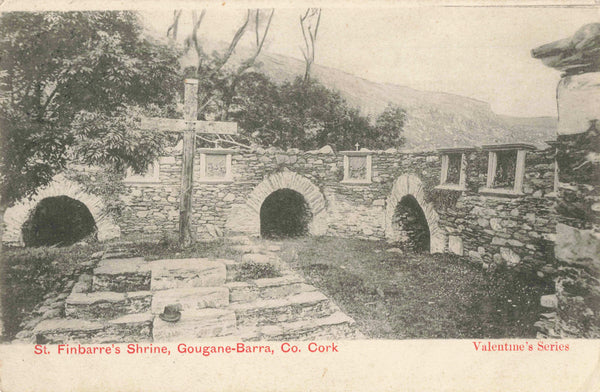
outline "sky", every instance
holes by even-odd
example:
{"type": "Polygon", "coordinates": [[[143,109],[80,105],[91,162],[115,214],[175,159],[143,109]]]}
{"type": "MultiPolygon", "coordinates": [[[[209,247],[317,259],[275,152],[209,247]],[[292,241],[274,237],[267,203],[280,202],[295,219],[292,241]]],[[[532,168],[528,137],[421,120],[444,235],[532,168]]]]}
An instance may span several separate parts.
{"type": "MultiPolygon", "coordinates": [[[[581,7],[568,7],[563,5],[575,2],[591,4],[595,0],[526,0],[534,6],[525,6],[524,0],[487,0],[488,7],[464,6],[475,3],[458,0],[367,0],[356,2],[337,0],[323,0],[318,3],[323,9],[316,49],[315,63],[341,70],[375,82],[395,84],[423,90],[453,93],[488,102],[496,113],[523,117],[556,116],[556,87],[560,77],[559,71],[544,66],[541,61],[532,58],[529,51],[537,46],[570,36],[586,23],[600,23],[600,5],[581,7]],[[452,1],[460,6],[442,6],[452,1]],[[539,7],[540,3],[550,4],[552,7],[539,7]],[[521,5],[512,7],[508,1],[521,5]]],[[[80,9],[136,9],[140,11],[148,28],[165,35],[175,8],[184,8],[179,36],[181,40],[191,29],[191,9],[205,7],[208,11],[199,33],[210,40],[229,41],[243,20],[247,7],[261,7],[283,3],[287,8],[277,8],[265,44],[266,51],[302,59],[300,48],[303,43],[298,17],[306,8],[290,8],[292,4],[296,7],[307,7],[306,1],[239,0],[235,2],[194,0],[173,0],[165,1],[141,0],[124,2],[120,0],[56,0],[43,4],[28,0],[7,0],[0,9],[13,10],[80,9]]],[[[248,33],[245,38],[249,43],[253,36],[248,33]]]]}
{"type": "MultiPolygon", "coordinates": [[[[537,46],[570,36],[586,23],[600,22],[600,8],[467,7],[403,6],[399,7],[324,8],[317,39],[315,63],[336,68],[372,81],[402,85],[422,90],[454,93],[488,102],[496,113],[517,116],[556,116],[556,87],[561,74],[531,57],[530,50],[537,46]]],[[[302,59],[300,48],[303,42],[298,18],[303,9],[277,8],[263,50],[302,59]]],[[[244,17],[245,9],[208,8],[200,33],[206,38],[229,41],[244,17]]],[[[153,29],[166,32],[173,13],[168,9],[143,13],[145,22],[153,29]]],[[[182,15],[179,37],[184,37],[191,29],[191,11],[187,10],[182,15]]]]}

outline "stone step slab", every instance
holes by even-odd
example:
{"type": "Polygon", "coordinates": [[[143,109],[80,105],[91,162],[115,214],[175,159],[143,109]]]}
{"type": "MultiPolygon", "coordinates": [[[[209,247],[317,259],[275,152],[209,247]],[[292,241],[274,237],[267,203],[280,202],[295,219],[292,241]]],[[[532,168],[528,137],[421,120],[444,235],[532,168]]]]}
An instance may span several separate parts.
{"type": "Polygon", "coordinates": [[[168,322],[161,320],[158,316],[154,318],[153,329],[153,336],[154,342],[191,341],[204,338],[209,338],[231,336],[237,332],[236,327],[236,317],[234,311],[223,309],[213,309],[207,308],[194,311],[182,311],[180,320],[176,322],[168,322]]]}
{"type": "Polygon", "coordinates": [[[113,259],[126,258],[133,257],[137,256],[136,252],[129,250],[108,250],[103,254],[102,259],[113,259]]]}
{"type": "Polygon", "coordinates": [[[146,290],[150,290],[151,276],[151,264],[147,262],[141,257],[135,257],[133,258],[126,258],[108,259],[102,260],[94,270],[92,289],[94,291],[107,291],[122,292],[146,290]]]}
{"type": "Polygon", "coordinates": [[[257,326],[315,318],[324,317],[334,313],[336,309],[325,295],[317,291],[311,291],[276,299],[260,299],[252,302],[242,303],[233,303],[229,308],[235,311],[238,326],[257,326]]]}
{"type": "Polygon", "coordinates": [[[67,298],[65,302],[65,314],[67,317],[92,320],[99,319],[111,319],[120,316],[129,314],[142,313],[150,310],[152,299],[152,293],[149,291],[130,292],[126,293],[100,291],[102,292],[80,293],[71,293],[67,298]]]}
{"type": "Polygon", "coordinates": [[[192,258],[188,259],[173,259],[157,260],[152,262],[152,274],[151,289],[154,291],[190,287],[198,287],[221,286],[225,283],[226,277],[226,264],[221,260],[211,260],[204,258],[192,258]]]}
{"type": "Polygon", "coordinates": [[[245,340],[253,341],[260,340],[280,341],[291,340],[305,340],[328,339],[356,339],[365,337],[356,327],[353,319],[342,312],[338,311],[328,316],[319,318],[282,323],[254,328],[239,329],[238,334],[245,340]]]}
{"type": "Polygon", "coordinates": [[[198,287],[184,288],[156,291],[153,296],[151,309],[153,314],[159,314],[163,312],[166,305],[180,304],[183,311],[197,310],[205,308],[221,308],[229,305],[229,292],[228,287],[198,287]]]}
{"type": "Polygon", "coordinates": [[[316,291],[315,287],[304,283],[301,277],[294,275],[287,275],[282,277],[257,279],[249,282],[230,282],[225,285],[229,288],[230,298],[230,302],[248,302],[255,301],[259,299],[273,299],[280,298],[311,291],[316,291]]]}
{"type": "Polygon", "coordinates": [[[48,319],[43,321],[37,325],[33,332],[36,337],[36,341],[40,344],[52,344],[75,343],[87,344],[94,343],[102,343],[149,342],[152,340],[152,324],[154,317],[150,312],[129,315],[106,321],[93,321],[69,318],[48,319]]]}

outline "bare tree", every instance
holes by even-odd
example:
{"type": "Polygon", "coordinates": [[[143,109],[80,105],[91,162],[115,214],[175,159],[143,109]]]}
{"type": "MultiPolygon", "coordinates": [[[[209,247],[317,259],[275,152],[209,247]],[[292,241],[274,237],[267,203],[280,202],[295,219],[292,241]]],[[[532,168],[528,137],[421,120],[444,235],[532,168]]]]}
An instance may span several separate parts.
{"type": "MultiPolygon", "coordinates": [[[[263,11],[259,9],[253,10],[248,9],[244,20],[235,33],[225,51],[221,53],[213,54],[212,58],[207,55],[199,38],[199,31],[207,10],[202,10],[199,16],[196,11],[192,11],[192,33],[184,39],[185,50],[193,49],[198,56],[198,64],[196,68],[196,75],[200,82],[201,88],[199,92],[198,107],[198,113],[202,114],[209,105],[220,95],[223,101],[220,116],[220,120],[226,120],[231,102],[235,94],[235,90],[242,74],[254,65],[262,49],[272,21],[274,9],[263,11]],[[255,47],[250,57],[241,62],[239,66],[232,71],[224,71],[236,48],[245,33],[249,30],[250,26],[254,26],[255,47]]],[[[176,39],[181,11],[174,11],[173,22],[167,32],[167,36],[176,39]]]]}
{"type": "Polygon", "coordinates": [[[314,62],[315,56],[315,47],[321,15],[321,9],[317,8],[308,8],[305,13],[306,14],[300,16],[300,25],[302,30],[305,48],[301,48],[306,64],[304,79],[306,83],[310,77],[311,67],[314,62]]]}
{"type": "Polygon", "coordinates": [[[243,74],[255,64],[257,58],[261,52],[270,27],[274,12],[273,8],[269,14],[265,26],[261,29],[261,15],[260,10],[254,10],[254,21],[255,47],[251,56],[242,62],[234,72],[228,78],[224,80],[223,91],[223,106],[221,112],[221,120],[223,121],[227,120],[228,113],[240,78],[243,74]]]}

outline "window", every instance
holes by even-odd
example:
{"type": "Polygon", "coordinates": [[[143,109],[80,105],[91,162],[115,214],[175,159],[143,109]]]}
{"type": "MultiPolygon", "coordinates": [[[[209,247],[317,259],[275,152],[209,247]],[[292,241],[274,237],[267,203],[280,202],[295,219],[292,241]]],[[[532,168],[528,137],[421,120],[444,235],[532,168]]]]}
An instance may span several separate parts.
{"type": "Polygon", "coordinates": [[[474,150],[474,148],[453,148],[451,149],[441,149],[437,151],[441,154],[441,165],[440,184],[437,188],[441,189],[466,190],[466,176],[467,158],[466,153],[474,150]]]}
{"type": "Polygon", "coordinates": [[[231,158],[232,150],[220,149],[200,149],[200,182],[232,182],[231,163],[231,158]]]}
{"type": "Polygon", "coordinates": [[[128,168],[124,182],[129,183],[156,183],[160,181],[159,174],[160,176],[160,166],[158,161],[155,162],[149,166],[147,170],[144,174],[135,174],[132,169],[128,168]]]}
{"type": "Polygon", "coordinates": [[[361,151],[347,151],[341,152],[344,156],[344,176],[343,183],[371,183],[372,160],[369,152],[361,151]]]}
{"type": "Polygon", "coordinates": [[[523,191],[523,184],[525,169],[526,150],[535,150],[535,147],[527,144],[509,144],[511,145],[483,146],[483,150],[488,151],[488,167],[486,187],[481,189],[480,192],[488,193],[514,195],[520,195],[523,191]]]}
{"type": "Polygon", "coordinates": [[[452,184],[460,184],[463,154],[450,154],[445,156],[448,161],[447,165],[446,178],[445,183],[452,184]]]}

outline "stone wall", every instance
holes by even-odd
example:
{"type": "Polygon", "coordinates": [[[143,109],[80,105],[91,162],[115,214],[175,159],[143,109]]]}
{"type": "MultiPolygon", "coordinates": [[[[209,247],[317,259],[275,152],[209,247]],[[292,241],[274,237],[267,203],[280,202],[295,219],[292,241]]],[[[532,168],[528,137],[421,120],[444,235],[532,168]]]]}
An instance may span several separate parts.
{"type": "Polygon", "coordinates": [[[506,195],[491,195],[478,191],[486,185],[487,155],[483,150],[467,153],[466,191],[438,190],[435,196],[435,206],[440,216],[440,224],[448,232],[449,240],[453,245],[449,250],[455,253],[467,255],[471,258],[482,261],[485,267],[505,264],[511,267],[522,266],[539,271],[542,276],[547,270],[554,268],[553,255],[555,216],[553,212],[553,205],[555,201],[554,182],[554,150],[550,148],[540,151],[528,151],[526,155],[523,194],[518,196],[506,195]]]}
{"type": "Polygon", "coordinates": [[[554,277],[556,293],[545,298],[543,302],[550,310],[536,325],[543,337],[581,337],[600,338],[600,247],[600,162],[598,158],[600,150],[600,130],[596,121],[592,121],[587,132],[577,134],[559,135],[557,141],[557,160],[559,171],[559,195],[556,209],[557,214],[555,255],[558,267],[554,272],[554,277]]]}
{"type": "MultiPolygon", "coordinates": [[[[553,260],[555,217],[553,211],[554,195],[554,149],[529,151],[526,156],[523,195],[491,195],[479,192],[486,182],[488,152],[476,149],[467,154],[466,185],[464,190],[439,189],[441,165],[439,153],[433,152],[398,152],[394,150],[372,152],[372,181],[368,183],[344,183],[344,156],[327,149],[307,152],[259,148],[254,151],[231,150],[231,179],[219,182],[203,182],[197,165],[201,157],[196,158],[193,220],[197,238],[204,239],[222,235],[227,232],[242,232],[258,235],[260,226],[259,213],[262,202],[273,191],[283,188],[295,189],[305,197],[313,215],[310,233],[371,239],[401,240],[393,223],[393,212],[404,195],[413,195],[423,210],[431,233],[432,251],[448,251],[473,258],[486,266],[504,264],[511,266],[526,266],[542,275],[555,268],[553,260]]],[[[159,234],[176,232],[178,223],[178,201],[181,167],[180,155],[160,159],[159,182],[128,184],[127,206],[120,220],[121,230],[125,233],[159,234]]]]}
{"type": "Polygon", "coordinates": [[[599,55],[600,23],[591,23],[581,27],[574,35],[533,49],[532,56],[541,60],[546,65],[563,73],[557,89],[558,125],[556,146],[557,178],[556,229],[555,255],[558,268],[553,271],[556,293],[542,298],[542,305],[550,309],[536,325],[542,337],[583,337],[600,338],[600,226],[600,115],[600,68],[599,55]]]}

